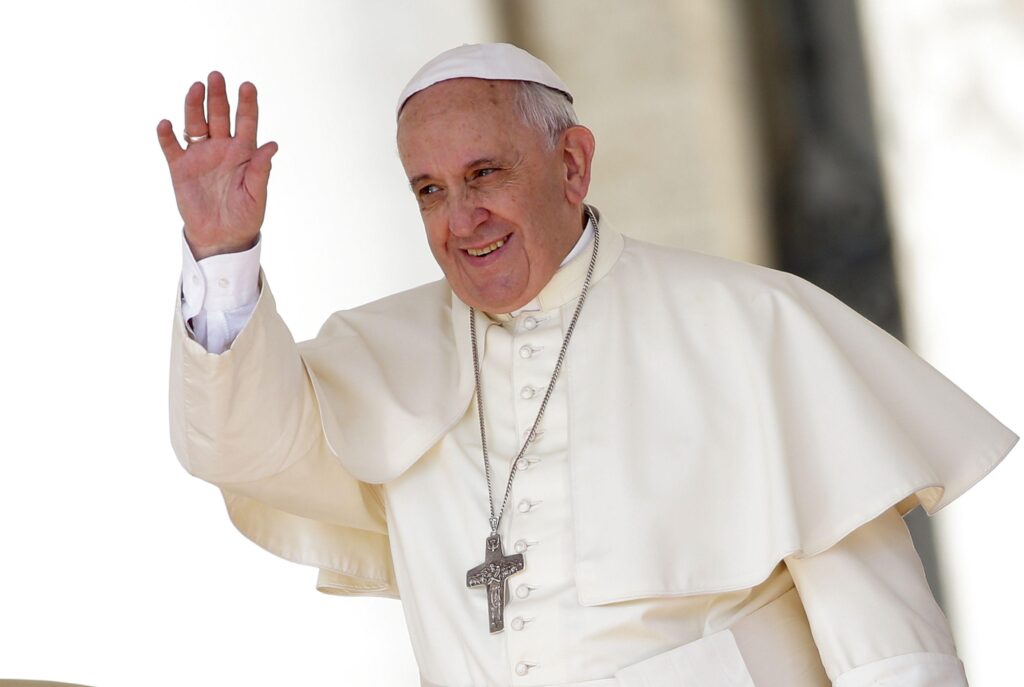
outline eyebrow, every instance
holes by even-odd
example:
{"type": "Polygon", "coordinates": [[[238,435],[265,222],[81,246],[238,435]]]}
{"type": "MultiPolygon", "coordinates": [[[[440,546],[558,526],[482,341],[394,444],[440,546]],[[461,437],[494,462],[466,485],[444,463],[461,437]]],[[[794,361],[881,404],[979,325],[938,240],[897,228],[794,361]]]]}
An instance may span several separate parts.
{"type": "MultiPolygon", "coordinates": [[[[483,157],[472,161],[465,166],[466,169],[470,169],[483,166],[498,166],[501,164],[493,158],[487,157],[483,157]]],[[[421,182],[429,178],[432,175],[426,174],[419,174],[409,179],[409,185],[411,189],[415,190],[415,187],[421,182]]]]}

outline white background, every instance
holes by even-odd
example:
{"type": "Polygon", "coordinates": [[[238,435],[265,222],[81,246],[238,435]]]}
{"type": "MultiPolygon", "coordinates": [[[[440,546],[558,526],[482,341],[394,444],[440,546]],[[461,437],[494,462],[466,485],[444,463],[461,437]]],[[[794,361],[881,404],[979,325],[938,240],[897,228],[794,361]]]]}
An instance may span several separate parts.
{"type": "Polygon", "coordinates": [[[78,682],[99,687],[413,685],[419,680],[398,601],[333,598],[314,591],[316,571],[274,558],[243,538],[230,525],[217,490],[185,474],[168,446],[167,361],[180,258],[181,224],[154,129],[161,118],[171,118],[180,133],[184,91],[215,67],[226,75],[232,100],[242,79],[254,81],[261,93],[261,139],[279,141],[264,235],[264,261],[281,310],[298,338],[312,337],[327,313],[441,276],[426,247],[416,206],[404,180],[394,144],[394,99],[416,68],[436,53],[459,43],[494,40],[476,3],[252,2],[102,2],[6,4],[0,18],[2,227],[0,290],[3,300],[3,451],[0,457],[0,677],[78,682]]]}
{"type": "MultiPolygon", "coordinates": [[[[910,345],[1020,435],[1024,424],[1024,175],[1024,4],[1016,0],[868,0],[860,3],[892,219],[897,233],[898,265],[910,345]]],[[[1024,574],[1020,496],[1024,483],[1024,450],[1018,447],[1003,466],[934,518],[948,611],[972,687],[998,687],[1021,684],[1020,656],[1024,607],[1019,585],[1024,574]]]]}
{"type": "MultiPolygon", "coordinates": [[[[327,313],[437,277],[392,142],[394,97],[420,63],[446,47],[495,38],[482,2],[292,2],[144,2],[97,2],[20,3],[0,16],[0,183],[3,443],[0,459],[0,676],[81,682],[99,687],[243,685],[412,685],[417,679],[398,602],[331,598],[313,591],[315,572],[266,555],[231,529],[216,490],[188,476],[177,464],[167,442],[166,365],[179,260],[180,224],[154,129],[167,116],[181,132],[181,101],[188,85],[215,67],[225,72],[232,93],[243,78],[255,81],[261,92],[261,138],[279,141],[264,237],[264,262],[281,309],[298,339],[312,336],[327,313]]],[[[889,185],[907,196],[896,209],[915,346],[1018,432],[1024,423],[1021,401],[1021,273],[1020,150],[973,140],[951,148],[905,138],[916,123],[887,110],[889,185]]],[[[1024,477],[1016,458],[940,517],[958,635],[977,687],[1009,684],[1023,606],[1017,593],[1021,571],[1017,499],[1024,477]]],[[[921,79],[913,72],[902,81],[875,80],[890,95],[921,79]]],[[[970,55],[992,39],[985,31],[962,48],[970,55]]],[[[940,140],[947,142],[965,127],[953,125],[940,140]]]]}

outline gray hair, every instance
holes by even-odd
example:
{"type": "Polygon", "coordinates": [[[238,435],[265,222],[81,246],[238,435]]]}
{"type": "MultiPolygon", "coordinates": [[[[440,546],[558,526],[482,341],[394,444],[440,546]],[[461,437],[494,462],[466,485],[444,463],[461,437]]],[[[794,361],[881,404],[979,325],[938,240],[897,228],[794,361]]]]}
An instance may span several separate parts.
{"type": "Polygon", "coordinates": [[[523,123],[538,130],[546,137],[548,149],[553,149],[562,133],[569,128],[578,124],[578,117],[568,97],[562,92],[539,83],[528,81],[517,81],[516,104],[523,123]]]}

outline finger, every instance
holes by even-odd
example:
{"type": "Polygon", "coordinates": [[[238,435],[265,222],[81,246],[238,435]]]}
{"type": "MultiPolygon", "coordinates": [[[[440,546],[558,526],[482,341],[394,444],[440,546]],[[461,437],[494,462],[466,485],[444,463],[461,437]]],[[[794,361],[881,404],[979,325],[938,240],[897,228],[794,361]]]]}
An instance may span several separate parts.
{"type": "Polygon", "coordinates": [[[203,104],[205,91],[205,85],[201,82],[195,82],[190,88],[186,95],[185,102],[185,121],[184,130],[185,134],[193,136],[202,136],[208,133],[209,128],[206,121],[203,104]]]}
{"type": "Polygon", "coordinates": [[[261,146],[254,152],[247,169],[244,183],[250,194],[256,197],[265,194],[271,168],[271,159],[279,150],[277,143],[271,141],[261,146]]]}
{"type": "Polygon", "coordinates": [[[207,107],[210,137],[215,138],[230,137],[230,109],[226,93],[226,87],[224,78],[218,71],[214,71],[209,74],[208,79],[207,107]]]}
{"type": "Polygon", "coordinates": [[[257,139],[258,109],[257,90],[251,82],[244,82],[239,89],[238,107],[236,114],[235,135],[237,139],[255,148],[257,139]]]}
{"type": "Polygon", "coordinates": [[[169,165],[184,153],[184,151],[175,136],[171,122],[165,119],[160,122],[157,127],[157,134],[159,143],[169,165]]]}

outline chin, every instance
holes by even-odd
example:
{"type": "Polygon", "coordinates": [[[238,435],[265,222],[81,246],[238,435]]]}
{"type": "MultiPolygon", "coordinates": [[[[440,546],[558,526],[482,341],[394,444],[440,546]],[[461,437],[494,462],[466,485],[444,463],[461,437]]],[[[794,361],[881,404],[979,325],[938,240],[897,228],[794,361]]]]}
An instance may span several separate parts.
{"type": "Polygon", "coordinates": [[[516,301],[499,300],[479,298],[462,300],[475,309],[494,314],[510,312],[520,306],[516,304],[516,301]]]}
{"type": "Polygon", "coordinates": [[[517,289],[500,288],[479,288],[463,283],[455,286],[449,279],[449,285],[458,297],[465,303],[476,309],[491,313],[506,313],[522,307],[538,294],[531,294],[525,285],[517,289]]]}
{"type": "Polygon", "coordinates": [[[528,303],[532,299],[519,296],[509,296],[505,294],[484,294],[477,292],[466,292],[465,290],[453,289],[458,297],[465,303],[478,310],[490,313],[508,313],[528,303]]]}

